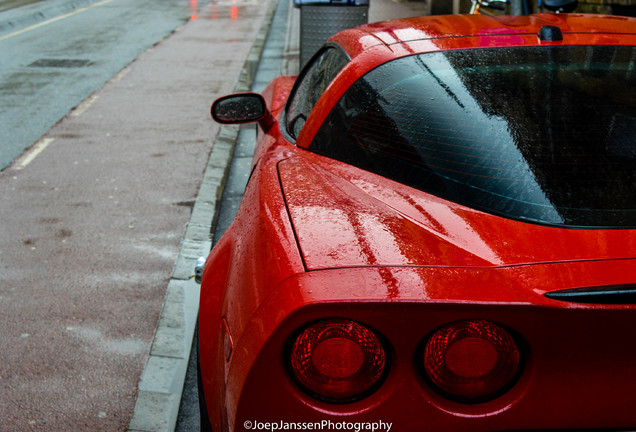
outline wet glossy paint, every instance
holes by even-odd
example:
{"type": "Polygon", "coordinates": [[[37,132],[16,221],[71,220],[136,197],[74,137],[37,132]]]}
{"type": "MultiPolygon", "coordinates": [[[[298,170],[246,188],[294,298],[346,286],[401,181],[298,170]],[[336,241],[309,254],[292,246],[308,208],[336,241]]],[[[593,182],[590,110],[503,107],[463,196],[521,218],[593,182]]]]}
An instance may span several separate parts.
{"type": "Polygon", "coordinates": [[[636,238],[625,234],[625,230],[584,230],[557,228],[517,222],[484,213],[449,202],[357,169],[314,155],[306,155],[281,162],[279,169],[289,210],[308,269],[368,266],[421,266],[478,267],[524,265],[539,263],[623,259],[634,258],[636,254],[636,238]]]}
{"type": "MultiPolygon", "coordinates": [[[[435,17],[388,22],[342,33],[332,39],[344,47],[353,58],[320,99],[294,146],[277,122],[265,134],[261,132],[253,163],[253,172],[235,222],[211,253],[203,274],[199,328],[201,369],[207,409],[214,431],[244,431],[243,422],[386,421],[399,431],[474,431],[600,428],[627,428],[636,426],[635,397],[636,375],[636,345],[631,343],[636,321],[635,305],[601,305],[564,302],[545,297],[546,292],[593,286],[635,285],[636,281],[636,232],[632,230],[575,230],[516,222],[470,209],[305,150],[329,110],[358,76],[392,58],[430,50],[502,45],[539,44],[537,33],[544,23],[562,26],[568,43],[636,43],[636,21],[618,18],[540,15],[520,18],[435,17]],[[315,321],[336,316],[362,323],[379,335],[386,351],[389,371],[383,384],[372,394],[354,403],[334,404],[313,399],[295,384],[289,372],[289,348],[302,328],[315,321]],[[491,320],[509,331],[519,345],[522,371],[516,384],[495,400],[476,404],[456,403],[435,392],[421,372],[421,353],[430,333],[451,322],[468,319],[491,320]]],[[[280,119],[294,77],[280,77],[262,92],[275,118],[280,119]]]]}

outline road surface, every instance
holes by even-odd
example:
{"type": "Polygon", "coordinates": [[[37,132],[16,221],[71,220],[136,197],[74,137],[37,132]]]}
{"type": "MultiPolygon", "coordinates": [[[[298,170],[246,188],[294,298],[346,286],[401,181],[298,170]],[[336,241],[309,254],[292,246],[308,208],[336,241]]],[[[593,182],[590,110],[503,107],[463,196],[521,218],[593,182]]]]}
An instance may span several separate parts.
{"type": "MultiPolygon", "coordinates": [[[[199,190],[209,154],[215,150],[219,128],[209,120],[210,101],[233,90],[264,18],[263,1],[249,0],[197,2],[197,19],[191,19],[190,1],[112,0],[0,41],[2,121],[0,143],[13,142],[3,149],[4,161],[12,161],[7,149],[20,156],[0,173],[0,316],[0,431],[123,431],[129,427],[141,386],[159,388],[162,380],[149,373],[141,379],[150,351],[156,351],[153,339],[164,301],[179,313],[179,289],[166,299],[167,285],[187,280],[187,275],[175,275],[179,253],[199,190]],[[131,48],[131,39],[142,39],[154,30],[154,40],[131,48]],[[35,140],[36,144],[23,153],[19,148],[35,140]],[[69,61],[62,68],[50,60],[69,61]],[[131,28],[122,27],[125,20],[131,28]]],[[[190,352],[182,341],[171,344],[159,363],[166,364],[190,352]]],[[[212,193],[202,214],[211,218],[216,197],[212,193]]],[[[157,430],[165,426],[165,417],[157,416],[157,430]]]]}

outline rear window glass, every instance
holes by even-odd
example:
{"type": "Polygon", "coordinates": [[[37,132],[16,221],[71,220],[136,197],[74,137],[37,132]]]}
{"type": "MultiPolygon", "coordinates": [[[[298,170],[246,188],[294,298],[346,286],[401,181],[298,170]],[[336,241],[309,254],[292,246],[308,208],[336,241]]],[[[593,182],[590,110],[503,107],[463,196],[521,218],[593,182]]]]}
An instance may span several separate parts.
{"type": "Polygon", "coordinates": [[[632,47],[590,46],[559,46],[479,49],[442,52],[410,56],[387,63],[366,74],[349,89],[331,112],[310,146],[311,151],[346,162],[446,199],[488,212],[515,219],[544,224],[578,227],[636,227],[636,50],[632,47]]]}

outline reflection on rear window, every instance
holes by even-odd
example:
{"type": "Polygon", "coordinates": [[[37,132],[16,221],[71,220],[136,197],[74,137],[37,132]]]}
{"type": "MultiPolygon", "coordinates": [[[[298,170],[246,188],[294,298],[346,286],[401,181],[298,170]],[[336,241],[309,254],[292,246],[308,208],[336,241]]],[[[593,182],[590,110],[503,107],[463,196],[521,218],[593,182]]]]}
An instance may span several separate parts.
{"type": "Polygon", "coordinates": [[[636,227],[636,51],[633,47],[563,46],[482,49],[423,54],[395,60],[371,71],[350,88],[330,114],[312,143],[310,150],[351,164],[436,195],[474,208],[511,218],[545,224],[585,227],[636,227]]]}

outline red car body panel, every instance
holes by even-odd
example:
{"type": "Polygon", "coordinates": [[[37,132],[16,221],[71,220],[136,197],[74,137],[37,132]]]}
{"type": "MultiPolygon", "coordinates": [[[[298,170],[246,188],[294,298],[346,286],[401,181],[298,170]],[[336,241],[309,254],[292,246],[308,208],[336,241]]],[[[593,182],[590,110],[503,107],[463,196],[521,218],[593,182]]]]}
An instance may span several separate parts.
{"type": "MultiPolygon", "coordinates": [[[[486,38],[479,44],[469,40],[471,47],[482,47],[502,44],[508,46],[525,42],[520,37],[526,35],[536,36],[542,26],[550,25],[559,27],[563,33],[571,33],[584,34],[587,39],[592,35],[603,35],[612,36],[617,40],[616,35],[633,34],[633,25],[629,18],[616,16],[606,17],[602,20],[594,20],[594,16],[579,14],[536,14],[525,16],[440,16],[428,17],[424,23],[419,17],[388,22],[381,22],[341,32],[331,40],[336,40],[352,57],[356,57],[370,48],[380,45],[391,46],[397,44],[408,50],[411,43],[419,44],[428,39],[437,50],[452,49],[462,44],[459,38],[470,37],[486,38]],[[498,44],[495,39],[487,39],[494,36],[503,38],[498,44]]],[[[536,37],[533,42],[538,43],[536,37]]]]}
{"type": "MultiPolygon", "coordinates": [[[[204,269],[199,320],[199,344],[202,384],[213,431],[244,431],[244,422],[390,421],[397,431],[478,431],[603,428],[636,428],[636,394],[635,306],[572,303],[545,298],[547,292],[585,287],[633,285],[636,281],[636,230],[566,229],[519,222],[470,209],[305,150],[334,104],[357,78],[387,60],[420,52],[464,48],[541,44],[537,36],[542,25],[557,25],[571,34],[567,43],[636,45],[636,21],[622,18],[573,15],[539,15],[513,18],[463,17],[435,17],[378,23],[341,33],[333,38],[353,58],[326,91],[310,115],[296,143],[289,142],[277,123],[266,133],[260,132],[252,172],[237,218],[210,255],[204,269]],[[454,403],[432,390],[421,376],[419,352],[428,335],[447,322],[477,318],[493,321],[510,330],[519,342],[523,359],[521,377],[509,391],[494,400],[476,404],[454,403]],[[352,403],[334,404],[318,401],[301,390],[291,378],[286,358],[291,340],[309,322],[338,316],[363,323],[382,336],[389,358],[389,371],[382,385],[368,397],[352,403]]],[[[279,77],[263,93],[273,116],[279,119],[295,77],[279,77]]]]}
{"type": "Polygon", "coordinates": [[[621,230],[579,230],[524,224],[467,208],[347,165],[316,155],[305,154],[280,162],[279,170],[289,211],[301,249],[308,270],[363,266],[438,266],[475,267],[502,266],[569,261],[610,260],[632,258],[636,257],[636,239],[621,230]]]}
{"type": "Polygon", "coordinates": [[[288,279],[268,296],[254,316],[241,341],[243,349],[237,353],[228,371],[227,406],[239,408],[228,412],[228,419],[239,431],[244,421],[278,422],[317,422],[330,418],[354,422],[385,420],[404,430],[516,430],[625,427],[636,422],[635,414],[628,409],[636,379],[633,362],[636,349],[629,343],[635,321],[633,307],[579,307],[544,299],[545,281],[550,281],[552,287],[608,282],[607,273],[614,273],[613,283],[633,281],[635,261],[627,263],[577,263],[492,269],[414,268],[382,268],[348,269],[311,272],[288,279]],[[476,405],[459,404],[444,399],[428,388],[415,365],[418,348],[427,335],[442,324],[476,316],[497,322],[515,330],[524,342],[526,363],[520,380],[512,390],[494,401],[476,405]],[[285,363],[281,358],[296,328],[326,316],[344,316],[367,324],[391,341],[391,371],[382,387],[368,398],[352,404],[336,405],[314,401],[291,382],[285,363]],[[245,363],[264,367],[244,368],[245,363]]]}

